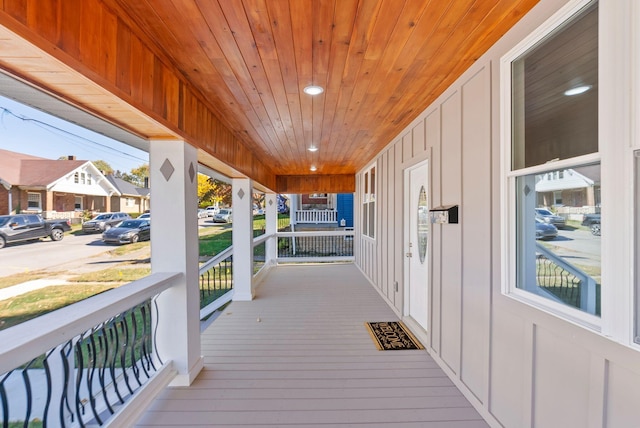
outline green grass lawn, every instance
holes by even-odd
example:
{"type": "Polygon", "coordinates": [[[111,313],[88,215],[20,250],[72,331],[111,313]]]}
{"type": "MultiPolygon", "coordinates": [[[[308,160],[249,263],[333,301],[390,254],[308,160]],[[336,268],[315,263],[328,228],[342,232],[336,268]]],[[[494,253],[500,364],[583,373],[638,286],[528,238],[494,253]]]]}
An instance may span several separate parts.
{"type": "MultiPolygon", "coordinates": [[[[70,284],[46,287],[5,300],[0,302],[0,330],[4,329],[95,295],[108,290],[139,279],[150,274],[150,267],[131,267],[127,263],[113,268],[72,276],[67,280],[70,284]]],[[[226,225],[221,227],[200,229],[201,234],[199,243],[201,256],[213,256],[227,249],[232,243],[232,234],[231,225],[226,225]]],[[[5,288],[31,280],[47,278],[63,273],[69,276],[69,272],[54,273],[41,271],[18,273],[8,277],[0,277],[0,288],[5,288]]],[[[111,249],[110,253],[115,256],[126,254],[150,246],[150,242],[141,242],[134,244],[123,245],[111,249]]],[[[265,221],[263,216],[254,216],[254,237],[264,233],[265,221]]],[[[224,289],[212,294],[207,294],[202,304],[208,303],[228,290],[224,289]]],[[[289,215],[279,215],[279,228],[286,227],[289,222],[289,215]]],[[[264,245],[256,247],[255,255],[259,258],[264,255],[264,245]]]]}
{"type": "Polygon", "coordinates": [[[5,329],[44,314],[69,305],[118,286],[119,284],[109,283],[107,284],[99,284],[65,285],[51,286],[29,292],[4,300],[0,301],[0,330],[5,329]]]}

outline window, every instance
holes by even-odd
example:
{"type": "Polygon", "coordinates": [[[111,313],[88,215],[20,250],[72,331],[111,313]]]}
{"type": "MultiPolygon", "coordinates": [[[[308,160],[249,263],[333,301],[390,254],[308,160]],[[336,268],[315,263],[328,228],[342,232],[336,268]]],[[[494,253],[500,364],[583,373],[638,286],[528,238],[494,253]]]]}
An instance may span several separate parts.
{"type": "Polygon", "coordinates": [[[92,183],[92,178],[91,174],[87,174],[87,185],[91,185],[92,183]]]}
{"type": "Polygon", "coordinates": [[[41,209],[41,194],[39,193],[33,193],[29,192],[28,195],[28,207],[27,205],[28,210],[36,210],[40,211],[41,209]]]}
{"type": "Polygon", "coordinates": [[[582,2],[575,14],[525,47],[519,47],[503,59],[503,75],[510,83],[510,94],[505,121],[510,139],[503,147],[508,152],[506,170],[507,208],[511,214],[507,232],[510,258],[514,263],[508,263],[507,292],[569,316],[595,324],[600,314],[600,235],[592,230],[586,219],[594,219],[600,214],[600,159],[598,149],[598,10],[596,2],[582,2]]]}
{"type": "Polygon", "coordinates": [[[83,209],[83,197],[81,196],[75,196],[75,200],[74,207],[75,211],[82,211],[83,209]]]}
{"type": "Polygon", "coordinates": [[[86,175],[85,173],[81,173],[81,184],[86,184],[86,175]]]}
{"type": "Polygon", "coordinates": [[[362,219],[363,234],[371,238],[375,238],[376,215],[375,208],[375,196],[376,176],[375,165],[368,168],[363,175],[363,192],[362,219]]]}
{"type": "Polygon", "coordinates": [[[79,173],[77,172],[75,173],[74,174],[74,182],[75,184],[79,184],[79,173]]]}
{"type": "Polygon", "coordinates": [[[135,205],[135,201],[134,198],[128,197],[126,199],[125,206],[129,207],[133,207],[135,205]]]}

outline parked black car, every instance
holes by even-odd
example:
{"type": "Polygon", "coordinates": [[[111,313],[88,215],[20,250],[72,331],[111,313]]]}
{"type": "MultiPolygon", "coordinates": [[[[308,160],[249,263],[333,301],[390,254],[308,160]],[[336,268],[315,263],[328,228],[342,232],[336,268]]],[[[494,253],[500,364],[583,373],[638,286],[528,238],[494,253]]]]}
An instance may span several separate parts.
{"type": "Polygon", "coordinates": [[[585,226],[590,226],[591,232],[594,236],[601,236],[601,214],[585,214],[583,218],[582,225],[585,226]]]}
{"type": "Polygon", "coordinates": [[[136,242],[150,239],[150,221],[146,219],[130,219],[122,222],[117,226],[106,230],[102,235],[102,240],[106,243],[122,244],[127,243],[134,243],[136,242]]]}
{"type": "Polygon", "coordinates": [[[39,240],[40,238],[49,237],[54,241],[59,241],[63,239],[65,231],[71,230],[69,220],[43,220],[41,216],[37,214],[17,214],[15,215],[8,215],[0,216],[0,248],[3,248],[7,243],[32,240],[39,240]]]}
{"type": "Polygon", "coordinates": [[[130,219],[129,214],[122,212],[115,212],[113,213],[103,213],[98,215],[91,220],[84,222],[82,226],[82,231],[85,233],[89,233],[102,232],[107,230],[124,220],[130,219]]]}

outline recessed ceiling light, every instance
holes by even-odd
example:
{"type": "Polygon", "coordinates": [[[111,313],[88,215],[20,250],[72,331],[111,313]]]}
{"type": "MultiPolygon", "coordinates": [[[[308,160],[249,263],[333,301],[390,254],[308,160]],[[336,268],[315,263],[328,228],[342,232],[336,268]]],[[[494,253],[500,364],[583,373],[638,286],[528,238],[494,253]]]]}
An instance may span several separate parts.
{"type": "Polygon", "coordinates": [[[585,92],[586,92],[592,88],[592,85],[582,85],[566,90],[563,94],[567,96],[572,96],[581,94],[585,92]]]}
{"type": "Polygon", "coordinates": [[[312,95],[316,95],[321,94],[324,90],[323,88],[319,86],[312,85],[304,88],[303,91],[307,94],[312,95]]]}
{"type": "Polygon", "coordinates": [[[318,168],[314,165],[313,164],[310,168],[311,171],[316,171],[317,169],[318,168]]]}
{"type": "Polygon", "coordinates": [[[307,151],[314,152],[318,151],[318,147],[314,146],[312,146],[307,149],[309,150],[307,151]]]}

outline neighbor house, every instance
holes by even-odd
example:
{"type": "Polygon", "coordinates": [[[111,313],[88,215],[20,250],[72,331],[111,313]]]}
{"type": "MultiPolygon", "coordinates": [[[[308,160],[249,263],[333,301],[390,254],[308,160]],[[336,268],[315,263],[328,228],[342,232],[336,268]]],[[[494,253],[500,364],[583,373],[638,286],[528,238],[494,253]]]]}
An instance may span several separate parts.
{"type": "Polygon", "coordinates": [[[149,201],[150,197],[150,189],[147,187],[139,187],[127,181],[112,175],[107,175],[106,178],[114,187],[118,189],[119,194],[111,197],[111,210],[129,213],[142,213],[150,209],[150,205],[149,201]]]}
{"type": "Polygon", "coordinates": [[[65,218],[81,220],[83,211],[104,212],[111,210],[110,200],[113,195],[120,195],[118,190],[90,161],[76,160],[73,156],[63,159],[53,160],[4,150],[0,150],[0,174],[3,186],[0,190],[0,212],[7,214],[20,212],[42,214],[44,218],[65,218]]]}

